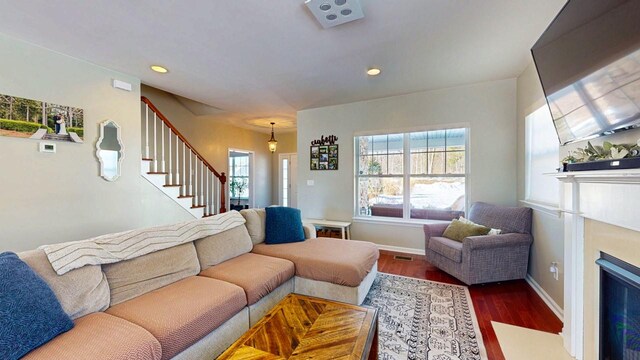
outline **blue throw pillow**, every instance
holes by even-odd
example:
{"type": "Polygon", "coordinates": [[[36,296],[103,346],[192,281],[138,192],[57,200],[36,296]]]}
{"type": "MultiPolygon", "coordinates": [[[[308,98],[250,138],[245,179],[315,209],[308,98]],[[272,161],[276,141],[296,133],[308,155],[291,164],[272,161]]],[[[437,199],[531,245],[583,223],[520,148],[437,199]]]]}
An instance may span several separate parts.
{"type": "Polygon", "coordinates": [[[298,209],[287,207],[266,207],[265,242],[267,244],[279,244],[305,241],[305,239],[300,210],[298,209]]]}
{"type": "Polygon", "coordinates": [[[55,295],[48,285],[25,263],[14,253],[9,252],[0,253],[0,359],[19,359],[30,351],[47,342],[60,334],[69,330],[74,326],[73,322],[64,311],[55,295]]]}

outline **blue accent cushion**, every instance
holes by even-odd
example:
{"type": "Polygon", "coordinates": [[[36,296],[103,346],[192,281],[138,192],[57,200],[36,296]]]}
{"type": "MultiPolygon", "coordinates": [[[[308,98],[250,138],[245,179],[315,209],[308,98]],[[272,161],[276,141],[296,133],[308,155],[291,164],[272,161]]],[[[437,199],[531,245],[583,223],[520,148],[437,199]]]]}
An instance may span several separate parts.
{"type": "Polygon", "coordinates": [[[266,244],[279,244],[296,242],[300,242],[305,240],[303,225],[302,226],[301,212],[299,209],[287,207],[266,207],[265,241],[266,244]]]}
{"type": "Polygon", "coordinates": [[[71,329],[74,325],[72,320],[64,311],[55,295],[45,281],[41,278],[25,263],[14,253],[9,252],[0,253],[0,359],[19,359],[30,351],[47,342],[58,335],[71,329]]]}

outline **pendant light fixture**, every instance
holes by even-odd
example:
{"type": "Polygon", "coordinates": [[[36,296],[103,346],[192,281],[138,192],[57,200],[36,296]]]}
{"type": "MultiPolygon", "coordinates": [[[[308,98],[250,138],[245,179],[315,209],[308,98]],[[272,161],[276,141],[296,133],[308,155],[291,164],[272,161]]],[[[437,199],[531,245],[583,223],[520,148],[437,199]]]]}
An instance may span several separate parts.
{"type": "Polygon", "coordinates": [[[269,141],[268,142],[268,146],[271,153],[273,153],[276,151],[277,145],[277,141],[274,136],[274,127],[275,123],[273,122],[271,122],[272,131],[271,132],[271,137],[269,141]]]}

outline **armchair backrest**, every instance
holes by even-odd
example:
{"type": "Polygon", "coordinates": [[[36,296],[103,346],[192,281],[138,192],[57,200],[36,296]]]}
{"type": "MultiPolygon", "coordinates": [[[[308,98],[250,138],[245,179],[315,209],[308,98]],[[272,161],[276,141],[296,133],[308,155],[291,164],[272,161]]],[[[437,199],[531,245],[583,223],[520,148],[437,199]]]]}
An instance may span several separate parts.
{"type": "Polygon", "coordinates": [[[468,219],[474,222],[488,227],[501,229],[503,233],[522,233],[531,234],[532,213],[532,209],[525,207],[509,207],[501,206],[480,202],[476,202],[470,207],[468,219]]]}

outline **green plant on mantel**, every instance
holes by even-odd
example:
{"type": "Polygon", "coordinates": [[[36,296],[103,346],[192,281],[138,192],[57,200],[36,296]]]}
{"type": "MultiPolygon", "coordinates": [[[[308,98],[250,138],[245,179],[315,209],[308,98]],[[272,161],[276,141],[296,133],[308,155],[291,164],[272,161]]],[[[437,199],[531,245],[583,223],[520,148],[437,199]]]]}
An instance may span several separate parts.
{"type": "Polygon", "coordinates": [[[606,141],[601,145],[593,145],[589,141],[586,147],[577,149],[569,153],[569,155],[562,159],[562,163],[575,163],[613,159],[618,159],[636,157],[640,156],[640,138],[636,144],[613,144],[607,141],[606,141]]]}

